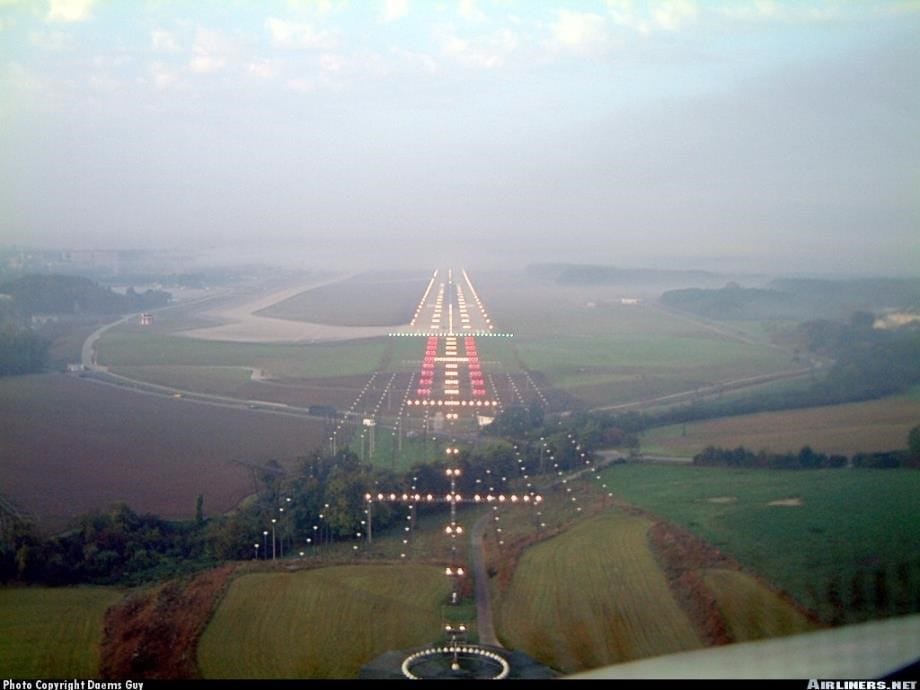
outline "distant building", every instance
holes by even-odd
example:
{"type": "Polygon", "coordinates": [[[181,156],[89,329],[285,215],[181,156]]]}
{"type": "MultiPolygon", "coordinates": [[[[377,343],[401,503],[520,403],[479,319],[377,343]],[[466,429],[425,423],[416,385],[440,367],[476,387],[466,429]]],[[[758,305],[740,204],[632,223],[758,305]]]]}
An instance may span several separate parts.
{"type": "Polygon", "coordinates": [[[620,299],[620,303],[624,305],[638,305],[641,300],[637,298],[624,298],[626,297],[620,299]]]}
{"type": "Polygon", "coordinates": [[[140,326],[150,326],[153,322],[153,315],[149,313],[142,313],[140,319],[140,326]]]}

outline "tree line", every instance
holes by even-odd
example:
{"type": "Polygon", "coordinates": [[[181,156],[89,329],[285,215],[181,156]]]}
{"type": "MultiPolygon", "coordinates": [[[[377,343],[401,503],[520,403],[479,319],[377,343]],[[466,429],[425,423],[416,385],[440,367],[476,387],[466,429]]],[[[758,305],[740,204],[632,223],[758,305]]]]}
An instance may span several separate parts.
{"type": "Polygon", "coordinates": [[[125,294],[120,294],[85,277],[54,274],[31,274],[0,285],[0,294],[8,295],[12,300],[14,310],[21,320],[28,321],[34,314],[54,314],[58,315],[91,314],[115,315],[165,306],[171,299],[170,293],[158,290],[147,290],[139,293],[130,287],[125,294]]]}
{"type": "Polygon", "coordinates": [[[895,450],[891,451],[855,454],[850,457],[838,454],[827,454],[814,451],[810,446],[804,446],[799,452],[777,453],[769,453],[763,450],[756,453],[742,446],[732,449],[711,446],[693,457],[693,464],[697,466],[740,468],[803,470],[816,469],[833,469],[849,467],[879,469],[890,469],[902,467],[911,467],[920,468],[920,453],[914,455],[908,450],[895,450]]]}
{"type": "MultiPolygon", "coordinates": [[[[206,518],[201,497],[197,503],[194,520],[172,521],[148,514],[138,514],[124,503],[79,517],[66,533],[45,537],[31,524],[14,518],[0,522],[0,581],[60,585],[83,583],[133,585],[208,567],[224,560],[252,559],[254,543],[264,544],[264,532],[274,530],[279,554],[290,554],[313,545],[354,538],[363,528],[366,492],[404,493],[416,486],[421,493],[446,494],[450,485],[442,464],[421,464],[401,473],[385,470],[361,463],[353,452],[346,450],[333,455],[317,451],[300,458],[288,472],[276,462],[270,462],[257,472],[258,491],[232,513],[206,518]]],[[[464,450],[450,461],[462,470],[457,491],[469,493],[487,490],[489,481],[519,476],[518,459],[511,444],[495,443],[482,448],[464,450]]],[[[384,503],[374,505],[374,531],[404,524],[405,515],[384,503]]],[[[419,504],[418,516],[449,509],[444,503],[419,504]]]]}
{"type": "Polygon", "coordinates": [[[0,327],[0,376],[17,375],[41,372],[48,366],[50,342],[30,329],[26,328],[17,328],[10,324],[0,327]]]}

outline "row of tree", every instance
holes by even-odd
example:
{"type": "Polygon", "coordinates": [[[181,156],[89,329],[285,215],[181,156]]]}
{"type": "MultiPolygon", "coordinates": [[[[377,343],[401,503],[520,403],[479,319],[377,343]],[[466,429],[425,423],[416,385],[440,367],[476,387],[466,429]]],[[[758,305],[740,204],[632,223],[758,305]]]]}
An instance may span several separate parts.
{"type": "Polygon", "coordinates": [[[168,304],[172,297],[168,292],[153,290],[138,292],[130,287],[125,294],[118,293],[87,278],[75,276],[52,274],[31,274],[0,285],[0,294],[8,295],[18,316],[27,322],[34,314],[72,315],[77,314],[93,314],[112,315],[152,309],[168,304]]]}
{"type": "Polygon", "coordinates": [[[881,469],[891,469],[901,467],[920,467],[920,454],[913,455],[907,450],[867,453],[859,453],[849,457],[837,454],[827,454],[814,451],[811,447],[805,446],[797,453],[769,453],[762,450],[756,453],[742,446],[731,449],[710,446],[693,458],[693,465],[738,468],[781,469],[803,470],[825,468],[838,468],[851,467],[881,469]]]}
{"type": "MultiPolygon", "coordinates": [[[[254,543],[265,544],[264,532],[273,530],[279,554],[305,549],[308,537],[313,543],[355,538],[364,528],[367,492],[403,493],[415,486],[419,492],[443,496],[451,486],[441,464],[426,464],[398,473],[361,464],[355,454],[346,450],[332,456],[318,451],[299,459],[292,471],[285,471],[274,461],[257,472],[259,492],[233,513],[206,519],[199,499],[194,521],[166,521],[154,515],[138,515],[124,504],[116,504],[111,510],[82,516],[68,533],[44,538],[29,523],[6,520],[0,546],[0,582],[16,581],[54,585],[86,583],[131,585],[205,567],[224,560],[253,558],[254,543]]],[[[518,477],[524,454],[501,442],[459,453],[451,461],[462,471],[457,488],[461,493],[485,492],[492,486],[505,491],[505,481],[518,477]]],[[[373,517],[375,530],[384,530],[405,520],[404,512],[377,503],[373,517]]],[[[444,503],[418,505],[417,515],[447,510],[444,503]]],[[[541,453],[535,448],[525,448],[531,458],[539,459],[541,453]]],[[[544,460],[550,456],[544,448],[544,460]]]]}

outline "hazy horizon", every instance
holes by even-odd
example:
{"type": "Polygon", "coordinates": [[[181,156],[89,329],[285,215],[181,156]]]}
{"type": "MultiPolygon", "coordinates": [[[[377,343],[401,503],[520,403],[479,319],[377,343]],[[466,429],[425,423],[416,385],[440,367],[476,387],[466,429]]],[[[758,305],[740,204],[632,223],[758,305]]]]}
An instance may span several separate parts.
{"type": "Polygon", "coordinates": [[[105,3],[92,0],[2,1],[0,7],[0,228],[4,244],[82,249],[175,248],[184,251],[279,257],[306,265],[342,259],[342,265],[514,265],[553,260],[615,265],[797,273],[917,274],[920,263],[920,51],[918,2],[706,2],[689,0],[552,2],[387,0],[374,3],[296,0],[256,3],[105,3]]]}

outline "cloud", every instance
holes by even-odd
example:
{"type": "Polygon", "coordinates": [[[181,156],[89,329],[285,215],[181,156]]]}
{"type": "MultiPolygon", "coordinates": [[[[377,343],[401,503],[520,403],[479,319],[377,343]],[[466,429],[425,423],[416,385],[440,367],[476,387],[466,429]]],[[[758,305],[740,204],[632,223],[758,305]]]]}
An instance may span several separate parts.
{"type": "Polygon", "coordinates": [[[301,78],[288,79],[285,86],[290,90],[301,93],[311,93],[316,90],[316,86],[314,82],[301,78]]]}
{"type": "Polygon", "coordinates": [[[165,90],[179,83],[179,79],[177,73],[169,68],[161,62],[157,61],[150,64],[150,72],[151,78],[155,87],[160,90],[165,90]]]}
{"type": "Polygon", "coordinates": [[[231,54],[235,52],[235,45],[220,31],[199,28],[196,33],[195,43],[193,47],[193,54],[188,65],[191,71],[198,74],[210,74],[222,70],[227,64],[231,54]]]}
{"type": "Polygon", "coordinates": [[[335,11],[345,8],[348,5],[347,0],[288,0],[288,6],[295,10],[302,11],[321,17],[328,15],[335,11]]]}
{"type": "Polygon", "coordinates": [[[609,44],[609,36],[607,30],[607,20],[602,16],[591,13],[583,13],[566,10],[559,10],[557,20],[552,26],[552,41],[555,48],[583,54],[603,52],[609,44]]]}
{"type": "Polygon", "coordinates": [[[50,0],[49,11],[47,17],[47,21],[58,22],[79,22],[84,21],[89,18],[93,6],[97,0],[50,0]]]}
{"type": "Polygon", "coordinates": [[[179,51],[179,47],[178,42],[172,33],[161,29],[156,29],[151,32],[151,44],[154,50],[158,52],[166,52],[173,53],[179,51]]]}
{"type": "Polygon", "coordinates": [[[675,31],[696,20],[699,13],[699,8],[694,0],[652,0],[639,6],[632,0],[607,0],[608,11],[613,22],[619,26],[643,34],[647,34],[655,30],[675,31]]]}
{"type": "Polygon", "coordinates": [[[798,22],[826,21],[840,16],[840,8],[834,3],[825,2],[814,4],[786,4],[777,2],[773,0],[753,0],[752,2],[738,3],[732,3],[719,9],[720,14],[730,19],[749,22],[769,21],[798,22]]]}
{"type": "Polygon", "coordinates": [[[390,52],[410,66],[422,69],[429,74],[434,74],[438,72],[439,68],[437,60],[429,54],[424,52],[416,52],[394,47],[390,49],[390,52]]]}
{"type": "Polygon", "coordinates": [[[680,29],[682,25],[695,21],[698,14],[698,10],[696,4],[690,0],[666,0],[668,1],[662,2],[653,9],[652,16],[655,24],[662,29],[672,31],[680,29]]]}
{"type": "Polygon", "coordinates": [[[270,79],[275,76],[276,69],[273,61],[265,59],[259,59],[251,62],[246,66],[246,71],[249,75],[264,79],[270,79]]]}
{"type": "Polygon", "coordinates": [[[25,91],[39,91],[45,86],[38,76],[18,62],[10,62],[0,75],[0,83],[4,83],[13,89],[25,91]]]}
{"type": "Polygon", "coordinates": [[[408,0],[384,0],[380,16],[381,21],[387,23],[396,21],[408,15],[409,11],[409,5],[408,0]]]}
{"type": "Polygon", "coordinates": [[[54,52],[60,52],[73,46],[72,40],[70,35],[60,31],[49,31],[47,32],[38,31],[29,33],[29,39],[31,44],[43,50],[54,52]]]}
{"type": "Polygon", "coordinates": [[[464,20],[476,22],[486,20],[486,15],[481,11],[477,5],[477,0],[459,0],[457,12],[464,20]]]}
{"type": "Polygon", "coordinates": [[[517,35],[508,29],[503,29],[490,34],[470,39],[465,39],[452,34],[444,36],[441,40],[441,50],[442,54],[455,60],[464,66],[485,69],[491,69],[502,65],[518,46],[519,42],[517,35]]]}
{"type": "Polygon", "coordinates": [[[335,35],[328,31],[316,30],[312,24],[282,20],[270,16],[265,22],[265,26],[271,35],[272,44],[281,49],[307,49],[318,48],[327,49],[334,48],[337,43],[335,35]]]}

